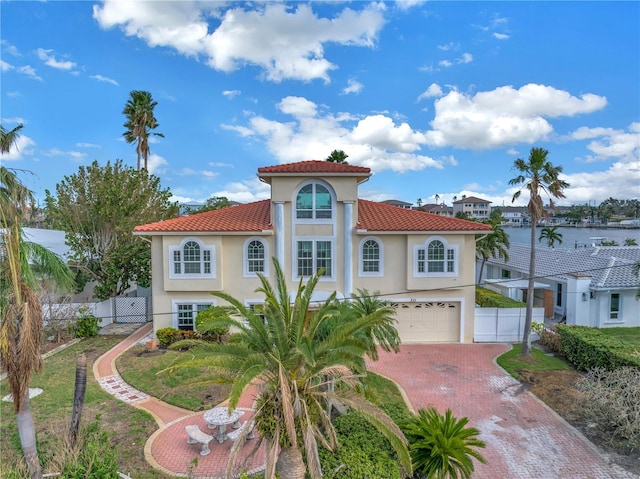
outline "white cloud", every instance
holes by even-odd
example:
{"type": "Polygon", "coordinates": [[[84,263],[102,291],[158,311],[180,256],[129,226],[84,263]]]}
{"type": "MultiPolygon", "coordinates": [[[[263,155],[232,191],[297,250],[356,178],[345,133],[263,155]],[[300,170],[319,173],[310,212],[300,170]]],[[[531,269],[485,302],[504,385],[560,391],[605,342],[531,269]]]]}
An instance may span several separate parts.
{"type": "Polygon", "coordinates": [[[86,158],[87,154],[83,152],[71,151],[69,151],[68,154],[71,158],[72,159],[76,161],[80,161],[86,158]]]}
{"type": "Polygon", "coordinates": [[[29,65],[25,65],[16,68],[17,72],[25,75],[35,80],[42,81],[42,77],[38,76],[35,69],[29,65]]]}
{"type": "Polygon", "coordinates": [[[8,97],[15,98],[23,96],[17,91],[10,91],[6,92],[6,94],[8,97]]]}
{"type": "Polygon", "coordinates": [[[70,70],[76,67],[76,63],[69,61],[61,61],[56,59],[54,55],[50,53],[54,51],[50,49],[46,50],[39,47],[36,51],[39,59],[43,61],[46,65],[56,69],[65,70],[70,70]]]}
{"type": "Polygon", "coordinates": [[[91,78],[102,82],[106,82],[117,86],[119,85],[117,81],[113,79],[97,74],[98,75],[92,75],[91,78]]]}
{"type": "Polygon", "coordinates": [[[308,80],[319,79],[329,82],[329,72],[336,66],[324,57],[324,45],[332,43],[351,46],[373,47],[384,22],[381,5],[371,4],[359,11],[346,8],[334,18],[318,18],[309,5],[297,4],[290,6],[278,3],[271,3],[255,6],[255,10],[248,10],[235,4],[230,9],[225,3],[213,4],[198,2],[130,2],[106,1],[101,5],[93,5],[93,16],[104,30],[118,25],[127,35],[141,38],[151,47],[161,46],[172,47],[185,56],[204,56],[208,65],[217,70],[229,72],[248,64],[259,66],[263,70],[265,78],[276,83],[286,79],[308,80]],[[214,31],[209,33],[209,20],[219,22],[214,31]]]}
{"type": "Polygon", "coordinates": [[[237,96],[241,94],[241,91],[239,90],[226,90],[222,92],[223,96],[228,97],[226,98],[232,99],[237,96]]]}
{"type": "Polygon", "coordinates": [[[431,121],[432,130],[427,133],[428,143],[432,146],[442,146],[451,145],[463,148],[494,148],[522,142],[531,143],[545,138],[554,130],[546,118],[552,118],[593,112],[603,108],[607,102],[606,98],[589,93],[576,97],[565,91],[538,84],[528,84],[516,90],[511,86],[500,87],[491,91],[479,92],[474,95],[467,95],[456,91],[452,91],[435,101],[435,118],[431,121]]]}
{"type": "Polygon", "coordinates": [[[82,142],[78,142],[77,144],[76,142],[76,147],[81,148],[101,148],[101,145],[97,144],[88,143],[82,142]]]}
{"type": "Polygon", "coordinates": [[[0,60],[0,71],[4,73],[14,69],[15,67],[12,65],[2,60],[0,60]]]}
{"type": "Polygon", "coordinates": [[[396,6],[401,10],[408,10],[413,7],[424,3],[428,0],[396,0],[396,6]]]}
{"type": "Polygon", "coordinates": [[[465,64],[469,63],[473,61],[473,57],[471,53],[465,52],[458,60],[457,58],[457,63],[461,64],[465,64]]]}
{"type": "Polygon", "coordinates": [[[219,175],[218,173],[208,170],[195,170],[191,168],[183,168],[176,173],[180,176],[197,176],[207,178],[213,178],[219,175]]]}
{"type": "Polygon", "coordinates": [[[351,93],[355,94],[359,94],[362,90],[364,87],[364,85],[358,81],[354,79],[349,79],[348,82],[348,86],[344,88],[341,92],[342,95],[351,94],[351,93]]]}
{"type": "Polygon", "coordinates": [[[269,199],[271,191],[269,185],[260,181],[259,179],[254,177],[248,180],[240,182],[234,182],[224,185],[223,189],[212,193],[208,196],[221,197],[225,197],[230,200],[242,203],[247,203],[267,199],[269,199]]]}
{"type": "Polygon", "coordinates": [[[418,101],[429,98],[437,97],[441,97],[443,94],[442,88],[437,84],[433,83],[418,97],[418,101]]]}
{"type": "Polygon", "coordinates": [[[6,40],[2,39],[1,41],[0,39],[0,45],[4,46],[2,48],[4,52],[15,57],[20,57],[21,55],[19,51],[16,47],[12,45],[6,40]]]}
{"type": "Polygon", "coordinates": [[[439,65],[446,68],[450,67],[454,64],[450,61],[448,60],[443,60],[439,62],[439,65]]]}
{"type": "Polygon", "coordinates": [[[334,149],[344,150],[349,156],[349,163],[369,167],[374,171],[391,170],[397,172],[418,171],[429,167],[443,168],[442,162],[425,155],[420,155],[419,151],[426,141],[423,133],[414,130],[406,123],[396,124],[393,119],[382,114],[367,116],[355,120],[352,115],[333,115],[320,112],[316,104],[302,97],[286,97],[279,102],[278,107],[282,113],[292,116],[294,121],[281,122],[257,116],[250,118],[248,126],[235,126],[223,125],[223,128],[236,131],[243,136],[253,136],[264,140],[269,151],[282,163],[325,158],[334,149]]]}
{"type": "Polygon", "coordinates": [[[510,38],[510,35],[507,34],[494,32],[493,35],[493,37],[499,40],[505,40],[510,38]]]}
{"type": "Polygon", "coordinates": [[[11,161],[15,161],[22,160],[24,156],[28,156],[33,154],[33,149],[32,147],[36,145],[35,141],[29,137],[24,135],[19,135],[15,143],[11,148],[9,152],[0,154],[1,160],[11,161]]]}
{"type": "Polygon", "coordinates": [[[582,127],[572,133],[571,137],[578,140],[591,139],[597,139],[588,143],[587,147],[594,155],[586,158],[586,162],[604,161],[616,158],[628,161],[638,161],[640,158],[640,123],[634,122],[629,125],[627,132],[610,128],[592,128],[582,127]]]}
{"type": "Polygon", "coordinates": [[[457,50],[459,47],[459,45],[453,43],[453,42],[449,42],[451,43],[440,45],[438,45],[437,48],[443,51],[457,50]]]}
{"type": "Polygon", "coordinates": [[[159,155],[153,153],[149,155],[147,164],[149,173],[157,176],[166,172],[166,168],[162,168],[168,165],[168,162],[164,158],[159,155]]]}

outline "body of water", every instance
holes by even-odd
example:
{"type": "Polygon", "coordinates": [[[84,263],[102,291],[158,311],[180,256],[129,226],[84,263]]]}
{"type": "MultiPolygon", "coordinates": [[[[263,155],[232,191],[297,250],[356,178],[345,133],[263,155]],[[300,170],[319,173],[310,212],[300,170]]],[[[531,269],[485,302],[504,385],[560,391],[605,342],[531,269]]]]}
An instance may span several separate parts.
{"type": "MultiPolygon", "coordinates": [[[[563,235],[562,244],[556,244],[555,248],[569,248],[582,247],[588,246],[597,241],[591,238],[605,238],[611,240],[615,240],[621,247],[626,238],[633,238],[640,246],[640,229],[591,228],[580,228],[564,226],[558,226],[558,232],[563,235]]],[[[504,230],[508,233],[511,243],[530,244],[530,228],[526,227],[505,227],[504,230]]],[[[542,227],[538,226],[536,230],[536,236],[539,238],[542,227]]],[[[546,246],[545,241],[536,243],[542,246],[546,246]]]]}

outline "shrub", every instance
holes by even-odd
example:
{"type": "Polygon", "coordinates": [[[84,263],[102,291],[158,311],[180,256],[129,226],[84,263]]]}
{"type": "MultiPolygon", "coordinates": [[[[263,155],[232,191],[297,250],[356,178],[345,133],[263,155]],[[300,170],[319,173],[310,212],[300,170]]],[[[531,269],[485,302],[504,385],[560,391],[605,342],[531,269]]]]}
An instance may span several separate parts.
{"type": "Polygon", "coordinates": [[[97,335],[100,328],[99,324],[100,320],[93,315],[88,308],[80,308],[78,312],[79,315],[73,328],[74,332],[74,337],[79,338],[84,338],[93,337],[97,335]]]}
{"type": "Polygon", "coordinates": [[[555,329],[544,329],[539,333],[540,337],[539,341],[542,345],[546,346],[549,350],[555,353],[562,353],[562,344],[561,337],[555,329]]]}
{"type": "Polygon", "coordinates": [[[600,330],[584,326],[555,325],[560,336],[561,344],[561,353],[578,369],[585,371],[597,368],[615,369],[627,366],[640,368],[640,357],[633,346],[619,339],[605,335],[600,330]]]}
{"type": "Polygon", "coordinates": [[[476,303],[481,307],[513,308],[523,308],[527,305],[523,302],[514,300],[498,293],[481,287],[476,287],[476,303]]]}
{"type": "Polygon", "coordinates": [[[169,328],[162,328],[156,331],[156,337],[158,341],[159,347],[166,348],[174,342],[176,341],[176,337],[179,330],[173,328],[167,327],[169,328]]]}
{"type": "Polygon", "coordinates": [[[358,412],[350,411],[334,419],[334,425],[340,445],[336,451],[332,452],[322,448],[318,449],[324,478],[329,479],[366,479],[370,478],[385,479],[398,479],[402,477],[395,453],[386,438],[358,412]]]}
{"type": "Polygon", "coordinates": [[[417,416],[409,420],[405,428],[415,472],[419,472],[430,478],[460,477],[466,479],[470,478],[474,470],[472,457],[483,463],[487,463],[485,459],[475,448],[485,448],[485,443],[477,438],[480,433],[477,428],[467,427],[468,418],[456,419],[448,408],[444,416],[440,414],[434,406],[427,409],[420,409],[417,416]]]}
{"type": "Polygon", "coordinates": [[[199,343],[199,341],[216,342],[220,342],[225,336],[207,331],[203,332],[186,330],[180,330],[173,328],[161,328],[156,333],[156,337],[158,344],[161,348],[168,348],[179,342],[174,349],[188,349],[199,343]]]}
{"type": "Polygon", "coordinates": [[[580,379],[577,384],[577,388],[584,394],[583,406],[604,430],[610,433],[613,437],[628,441],[631,448],[640,448],[640,395],[640,369],[625,367],[611,371],[601,368],[592,369],[585,377],[580,379]]]}
{"type": "Polygon", "coordinates": [[[212,306],[204,310],[198,312],[196,319],[196,329],[200,334],[203,340],[211,342],[221,342],[225,339],[229,332],[229,328],[226,326],[223,327],[212,324],[213,320],[219,317],[228,315],[227,310],[221,307],[212,306]]]}

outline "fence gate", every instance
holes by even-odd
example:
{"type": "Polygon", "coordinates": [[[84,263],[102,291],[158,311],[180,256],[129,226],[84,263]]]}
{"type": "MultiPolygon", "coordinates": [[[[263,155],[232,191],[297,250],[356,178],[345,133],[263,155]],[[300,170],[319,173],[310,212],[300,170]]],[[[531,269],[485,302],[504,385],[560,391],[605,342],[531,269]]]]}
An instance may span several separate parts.
{"type": "Polygon", "coordinates": [[[112,298],[113,314],[113,323],[143,323],[147,322],[147,318],[152,318],[148,307],[151,298],[143,297],[117,297],[112,298]]]}

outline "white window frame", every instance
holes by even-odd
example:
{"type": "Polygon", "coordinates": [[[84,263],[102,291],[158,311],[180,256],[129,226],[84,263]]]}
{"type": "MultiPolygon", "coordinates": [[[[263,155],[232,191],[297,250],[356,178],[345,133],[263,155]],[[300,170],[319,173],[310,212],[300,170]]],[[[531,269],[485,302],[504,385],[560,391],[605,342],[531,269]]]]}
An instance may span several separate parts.
{"type": "MultiPolygon", "coordinates": [[[[255,313],[255,306],[261,306],[265,305],[264,300],[254,299],[249,299],[244,301],[244,304],[248,309],[252,309],[255,313]]],[[[243,322],[244,326],[248,327],[250,326],[247,320],[243,318],[243,322]]],[[[264,322],[264,316],[263,314],[259,314],[259,316],[262,316],[264,322]]]]}
{"type": "Polygon", "coordinates": [[[294,240],[292,250],[292,266],[293,280],[298,281],[302,278],[308,278],[311,276],[300,276],[298,273],[298,242],[312,242],[312,263],[313,275],[319,270],[316,266],[318,261],[317,252],[317,242],[328,242],[331,247],[331,275],[327,275],[319,277],[319,281],[335,281],[336,269],[336,253],[337,255],[335,240],[333,237],[296,237],[294,240]]]}
{"type": "Polygon", "coordinates": [[[384,251],[383,242],[379,238],[372,236],[366,236],[360,241],[358,251],[358,274],[362,277],[384,277],[384,251]],[[364,246],[368,241],[373,241],[377,243],[379,255],[378,260],[378,271],[364,271],[364,265],[365,261],[364,254],[364,246]]]}
{"type": "Polygon", "coordinates": [[[172,327],[179,330],[179,319],[178,315],[179,311],[179,306],[184,305],[188,305],[192,306],[192,311],[193,321],[192,330],[195,331],[196,325],[196,318],[199,311],[197,308],[200,305],[205,305],[208,307],[217,305],[216,300],[208,299],[192,299],[176,300],[172,300],[172,327]]]}
{"type": "Polygon", "coordinates": [[[459,248],[456,244],[451,245],[443,238],[439,236],[428,237],[424,243],[416,245],[414,245],[413,268],[413,273],[414,277],[457,277],[458,275],[460,258],[459,257],[459,248]],[[444,267],[445,271],[441,272],[428,272],[428,248],[433,241],[439,241],[443,244],[444,250],[444,267]],[[419,272],[419,255],[421,250],[424,251],[424,260],[425,267],[423,272],[419,272]],[[453,254],[453,271],[448,271],[449,254],[453,254]]]}
{"type": "Polygon", "coordinates": [[[611,293],[609,297],[609,322],[622,322],[621,316],[622,312],[622,295],[619,293],[611,293]],[[613,296],[616,295],[618,299],[618,304],[617,310],[613,311],[613,296]]]}
{"type": "Polygon", "coordinates": [[[205,245],[200,239],[193,237],[183,239],[179,245],[170,246],[168,251],[169,255],[168,259],[169,265],[169,279],[188,279],[211,278],[216,278],[216,268],[215,247],[212,245],[205,245]],[[210,273],[175,273],[175,266],[176,262],[174,258],[176,252],[179,252],[180,258],[181,271],[184,271],[184,246],[190,242],[194,242],[198,244],[201,253],[200,262],[201,271],[204,271],[205,259],[204,261],[205,252],[208,252],[210,256],[210,273]]]}
{"type": "Polygon", "coordinates": [[[246,240],[243,246],[243,277],[258,277],[257,272],[253,272],[249,271],[249,267],[250,259],[248,256],[248,249],[250,244],[255,241],[262,243],[264,253],[263,264],[263,271],[259,273],[268,278],[269,274],[269,247],[267,242],[264,238],[258,237],[251,237],[246,240]]]}
{"type": "Polygon", "coordinates": [[[292,201],[292,214],[294,223],[310,224],[335,224],[337,213],[337,204],[335,192],[331,186],[326,182],[315,179],[313,180],[308,180],[300,184],[294,193],[292,201]],[[297,199],[300,190],[308,185],[312,185],[312,207],[310,211],[313,213],[311,218],[298,218],[297,199]],[[316,194],[316,185],[320,185],[325,188],[326,188],[330,196],[331,202],[331,210],[317,210],[315,206],[316,194]],[[332,215],[328,218],[316,218],[317,211],[330,211],[332,215]]]}

